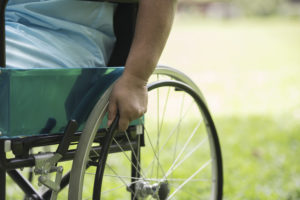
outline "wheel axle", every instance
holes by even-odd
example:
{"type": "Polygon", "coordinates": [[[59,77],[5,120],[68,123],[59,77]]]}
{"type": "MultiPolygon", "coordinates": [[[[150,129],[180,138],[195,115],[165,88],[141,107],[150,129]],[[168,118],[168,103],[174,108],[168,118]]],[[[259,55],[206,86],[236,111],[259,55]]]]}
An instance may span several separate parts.
{"type": "Polygon", "coordinates": [[[169,186],[167,181],[162,181],[158,183],[152,184],[152,186],[149,182],[142,180],[139,181],[134,183],[133,183],[127,187],[127,190],[131,192],[134,191],[135,191],[137,197],[142,199],[148,197],[148,196],[152,196],[153,199],[162,200],[166,200],[168,196],[170,191],[169,186]],[[132,190],[134,186],[135,190],[132,190]]]}

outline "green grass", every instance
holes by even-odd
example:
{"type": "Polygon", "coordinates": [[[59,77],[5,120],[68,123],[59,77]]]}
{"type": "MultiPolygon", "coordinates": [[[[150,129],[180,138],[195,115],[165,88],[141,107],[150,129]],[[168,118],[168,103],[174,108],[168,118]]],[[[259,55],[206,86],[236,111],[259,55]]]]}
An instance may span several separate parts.
{"type": "Polygon", "coordinates": [[[177,16],[172,33],[163,56],[161,62],[175,67],[187,73],[199,86],[206,98],[216,123],[222,147],[225,177],[224,186],[224,199],[249,199],[253,200],[278,199],[300,199],[300,162],[299,158],[300,150],[300,81],[299,77],[300,71],[300,31],[299,20],[273,18],[269,19],[245,19],[229,21],[219,21],[207,20],[194,16],[177,16]]]}
{"type": "Polygon", "coordinates": [[[269,116],[258,115],[256,116],[253,115],[249,116],[221,117],[216,117],[217,126],[218,126],[222,145],[225,175],[225,186],[224,184],[225,199],[299,199],[300,173],[299,161],[297,158],[300,152],[299,146],[300,144],[300,137],[299,133],[300,125],[296,125],[296,121],[290,122],[288,116],[282,116],[282,120],[277,120],[269,116]]]}

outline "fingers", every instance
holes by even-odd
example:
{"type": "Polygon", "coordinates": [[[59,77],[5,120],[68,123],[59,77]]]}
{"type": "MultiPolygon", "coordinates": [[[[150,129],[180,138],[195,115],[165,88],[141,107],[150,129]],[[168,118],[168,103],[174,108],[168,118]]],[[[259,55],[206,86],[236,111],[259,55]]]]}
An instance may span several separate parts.
{"type": "Polygon", "coordinates": [[[108,119],[107,126],[110,126],[115,118],[116,118],[117,112],[119,111],[120,118],[119,121],[119,127],[118,127],[120,131],[124,131],[128,128],[130,121],[131,121],[140,117],[148,110],[146,109],[139,109],[133,110],[135,109],[129,110],[125,109],[121,107],[119,109],[118,104],[116,101],[111,101],[109,102],[108,111],[108,119]]]}
{"type": "Polygon", "coordinates": [[[120,114],[119,126],[119,130],[122,131],[126,131],[126,129],[127,129],[129,125],[129,121],[128,118],[123,116],[123,118],[120,114]]]}
{"type": "Polygon", "coordinates": [[[120,131],[124,131],[128,128],[129,124],[129,122],[133,119],[137,118],[138,117],[134,117],[130,116],[132,111],[124,109],[118,107],[118,101],[113,98],[112,97],[109,103],[108,110],[108,119],[107,126],[110,127],[113,121],[116,117],[118,110],[120,117],[118,127],[120,131]]]}
{"type": "Polygon", "coordinates": [[[117,102],[113,99],[111,99],[109,103],[108,110],[108,119],[107,126],[109,127],[112,123],[116,116],[117,112],[117,102]]]}
{"type": "Polygon", "coordinates": [[[120,131],[124,131],[127,129],[130,122],[131,121],[140,117],[146,112],[147,108],[147,90],[144,86],[140,87],[134,87],[132,88],[125,84],[127,83],[121,83],[119,80],[114,87],[111,95],[109,104],[108,109],[108,121],[107,125],[110,127],[118,112],[120,116],[118,127],[120,131]]]}
{"type": "Polygon", "coordinates": [[[119,129],[120,131],[124,131],[128,128],[129,124],[131,121],[136,119],[142,116],[146,111],[146,109],[139,109],[133,110],[135,109],[129,110],[122,110],[120,107],[120,112],[119,129]]]}

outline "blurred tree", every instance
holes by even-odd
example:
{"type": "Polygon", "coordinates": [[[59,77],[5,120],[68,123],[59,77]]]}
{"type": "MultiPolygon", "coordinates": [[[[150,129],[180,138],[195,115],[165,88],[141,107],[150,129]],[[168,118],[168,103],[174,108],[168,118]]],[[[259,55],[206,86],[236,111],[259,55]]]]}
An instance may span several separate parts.
{"type": "Polygon", "coordinates": [[[278,12],[279,8],[283,3],[287,1],[288,0],[250,0],[252,1],[246,0],[232,0],[232,2],[242,9],[245,13],[247,15],[251,15],[266,16],[275,14],[278,12]]]}
{"type": "Polygon", "coordinates": [[[222,7],[224,7],[224,9],[232,7],[236,7],[240,10],[243,15],[250,16],[267,16],[271,15],[276,14],[279,12],[280,8],[284,3],[288,4],[292,2],[299,2],[300,0],[179,0],[179,9],[182,11],[196,11],[200,13],[204,13],[212,7],[216,5],[216,3],[222,7]]]}

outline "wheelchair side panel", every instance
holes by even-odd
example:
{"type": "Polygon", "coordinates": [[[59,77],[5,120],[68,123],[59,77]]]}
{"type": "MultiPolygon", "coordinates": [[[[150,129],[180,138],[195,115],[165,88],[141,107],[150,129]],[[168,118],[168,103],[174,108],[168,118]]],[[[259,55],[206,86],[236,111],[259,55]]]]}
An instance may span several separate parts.
{"type": "Polygon", "coordinates": [[[103,93],[123,72],[123,68],[74,68],[70,69],[33,69],[27,70],[5,69],[1,70],[0,79],[0,95],[1,99],[0,110],[0,130],[2,133],[0,137],[9,137],[29,136],[43,134],[63,133],[65,127],[70,119],[75,119],[79,124],[81,130],[87,118],[99,98],[103,93]]]}
{"type": "Polygon", "coordinates": [[[9,129],[9,85],[10,87],[9,80],[9,74],[2,71],[1,70],[0,79],[0,129],[1,133],[0,137],[7,134],[7,130],[9,129]]]}

